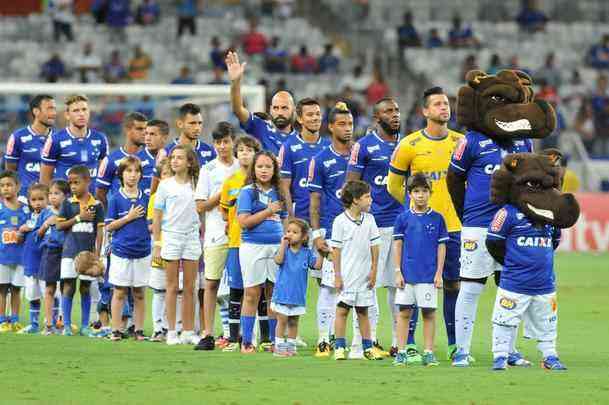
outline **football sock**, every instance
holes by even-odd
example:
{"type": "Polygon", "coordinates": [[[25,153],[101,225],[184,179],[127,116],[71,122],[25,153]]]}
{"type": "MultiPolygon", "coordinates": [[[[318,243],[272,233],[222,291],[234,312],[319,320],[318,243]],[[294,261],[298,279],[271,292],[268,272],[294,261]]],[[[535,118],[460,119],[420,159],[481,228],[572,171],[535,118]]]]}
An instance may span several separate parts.
{"type": "Polygon", "coordinates": [[[392,338],[391,347],[397,347],[398,343],[397,342],[397,335],[396,331],[397,325],[397,316],[398,312],[395,304],[395,300],[396,288],[392,287],[387,287],[386,292],[387,290],[387,302],[390,312],[392,319],[392,338]]]}
{"type": "Polygon", "coordinates": [[[241,315],[242,333],[243,344],[251,344],[252,342],[254,325],[255,323],[255,316],[245,316],[241,315]]]}
{"type": "Polygon", "coordinates": [[[514,327],[505,326],[503,325],[493,324],[492,341],[492,350],[494,358],[503,357],[507,357],[509,352],[510,344],[512,338],[514,327]]]}
{"type": "Polygon", "coordinates": [[[373,290],[374,294],[374,299],[373,304],[368,310],[368,314],[370,326],[370,337],[373,342],[377,342],[377,328],[378,320],[380,316],[380,309],[378,303],[377,295],[376,290],[373,290]]]}
{"type": "Polygon", "coordinates": [[[165,296],[165,291],[153,290],[152,301],[151,305],[152,309],[153,330],[156,332],[162,331],[163,327],[164,310],[165,296]]]}
{"type": "Polygon", "coordinates": [[[547,341],[538,341],[537,349],[541,352],[544,359],[548,357],[549,356],[554,356],[558,357],[558,355],[556,349],[556,341],[554,340],[551,340],[547,341]]]}
{"type": "Polygon", "coordinates": [[[370,339],[362,339],[362,344],[363,350],[367,350],[371,348],[372,348],[372,340],[370,339]]]}
{"type": "Polygon", "coordinates": [[[443,312],[448,344],[451,345],[455,344],[455,306],[457,301],[458,295],[458,291],[454,290],[449,290],[443,289],[443,312]]]}
{"type": "Polygon", "coordinates": [[[277,320],[274,318],[269,318],[268,322],[269,330],[269,340],[270,342],[274,342],[275,340],[276,328],[277,320]]]}
{"type": "Polygon", "coordinates": [[[414,345],[415,343],[415,336],[418,319],[419,314],[419,310],[416,306],[412,309],[411,316],[411,317],[409,321],[409,332],[407,340],[407,345],[414,345]]]}
{"type": "Polygon", "coordinates": [[[35,300],[30,302],[30,310],[29,308],[30,321],[31,325],[37,329],[39,328],[39,318],[41,305],[40,300],[35,300]]]}
{"type": "Polygon", "coordinates": [[[64,328],[71,328],[72,320],[71,318],[72,312],[73,297],[63,295],[62,298],[62,308],[64,324],[64,328]]]}
{"type": "Polygon", "coordinates": [[[296,340],[297,339],[292,338],[288,338],[287,341],[287,348],[289,352],[294,353],[297,351],[296,340]]]}
{"type": "Polygon", "coordinates": [[[19,315],[17,314],[13,314],[10,318],[10,322],[14,324],[18,323],[19,319],[19,315]]]}
{"type": "Polygon", "coordinates": [[[475,322],[479,298],[484,288],[483,284],[476,282],[462,281],[455,308],[455,327],[456,343],[458,347],[468,354],[470,353],[472,336],[475,322]]]}
{"type": "Polygon", "coordinates": [[[346,340],[344,337],[340,338],[337,337],[335,343],[335,347],[338,348],[346,348],[346,340]]]}
{"type": "Polygon", "coordinates": [[[176,318],[175,328],[176,332],[181,332],[182,330],[182,295],[180,292],[177,296],[176,301],[176,318]]]}
{"type": "Polygon", "coordinates": [[[260,342],[268,342],[270,338],[269,323],[267,301],[263,290],[258,305],[258,323],[260,335],[260,342]]]}
{"type": "Polygon", "coordinates": [[[333,288],[321,285],[320,287],[317,304],[317,321],[319,337],[318,343],[325,342],[329,343],[331,331],[334,321],[336,308],[336,295],[333,288]]]}
{"type": "Polygon", "coordinates": [[[84,327],[88,327],[90,318],[91,302],[91,295],[89,294],[81,294],[81,325],[84,329],[84,327]]]}
{"type": "Polygon", "coordinates": [[[513,328],[512,333],[510,340],[509,349],[509,353],[514,353],[518,352],[518,350],[516,346],[516,342],[517,342],[519,328],[518,327],[514,327],[516,328],[513,328]]]}
{"type": "Polygon", "coordinates": [[[96,321],[99,320],[99,314],[97,310],[98,304],[100,300],[101,296],[100,292],[99,283],[95,281],[91,283],[90,290],[91,303],[90,308],[90,318],[96,321]]]}
{"type": "Polygon", "coordinates": [[[226,339],[228,337],[230,333],[229,328],[229,305],[228,300],[223,299],[220,304],[219,313],[220,313],[221,321],[222,325],[223,335],[226,339]]]}
{"type": "Polygon", "coordinates": [[[231,288],[230,291],[229,314],[229,341],[233,343],[238,342],[240,330],[241,304],[241,300],[244,292],[243,289],[235,289],[231,288]]]}
{"type": "Polygon", "coordinates": [[[60,299],[57,297],[55,297],[53,303],[53,307],[52,318],[53,316],[52,323],[54,325],[56,325],[59,315],[60,309],[60,299]]]}
{"type": "Polygon", "coordinates": [[[8,318],[4,315],[0,315],[0,324],[7,322],[8,322],[8,318]]]}
{"type": "MultiPolygon", "coordinates": [[[[361,347],[362,343],[362,337],[360,331],[359,325],[358,318],[355,311],[352,315],[352,321],[353,335],[351,345],[352,348],[359,347],[361,347]]],[[[371,309],[370,307],[369,310],[371,309]]]]}

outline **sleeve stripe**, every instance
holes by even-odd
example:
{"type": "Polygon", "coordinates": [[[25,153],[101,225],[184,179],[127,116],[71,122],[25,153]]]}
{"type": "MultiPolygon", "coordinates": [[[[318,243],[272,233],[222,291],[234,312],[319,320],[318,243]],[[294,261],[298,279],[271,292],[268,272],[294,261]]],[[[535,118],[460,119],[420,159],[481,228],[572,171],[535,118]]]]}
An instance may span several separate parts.
{"type": "Polygon", "coordinates": [[[320,186],[312,183],[308,183],[308,186],[313,188],[320,189],[321,191],[322,187],[320,186]]]}
{"type": "Polygon", "coordinates": [[[489,232],[488,234],[487,232],[487,235],[502,239],[505,239],[505,237],[494,233],[489,232]]]}
{"type": "Polygon", "coordinates": [[[399,169],[395,167],[392,165],[390,165],[389,170],[393,173],[398,174],[396,175],[406,176],[408,172],[409,171],[399,169]]]}
{"type": "Polygon", "coordinates": [[[450,165],[453,167],[458,170],[462,172],[466,172],[467,171],[453,162],[451,160],[450,165]]]}
{"type": "Polygon", "coordinates": [[[96,179],[97,183],[99,183],[106,186],[110,186],[112,184],[109,182],[105,181],[100,178],[98,178],[96,179]]]}
{"type": "Polygon", "coordinates": [[[442,238],[438,239],[438,242],[446,241],[450,239],[447,237],[442,238]]]}
{"type": "Polygon", "coordinates": [[[57,159],[53,159],[46,157],[42,156],[44,157],[41,158],[43,162],[54,163],[58,162],[57,161],[57,159]]]}
{"type": "Polygon", "coordinates": [[[376,236],[378,237],[371,238],[370,241],[371,242],[372,242],[380,238],[380,236],[376,236]]]}
{"type": "Polygon", "coordinates": [[[394,239],[396,237],[403,237],[404,235],[404,233],[395,233],[397,234],[393,234],[394,239]]]}
{"type": "Polygon", "coordinates": [[[20,158],[16,156],[12,156],[7,154],[4,155],[6,156],[4,156],[6,160],[19,160],[20,158]]]}

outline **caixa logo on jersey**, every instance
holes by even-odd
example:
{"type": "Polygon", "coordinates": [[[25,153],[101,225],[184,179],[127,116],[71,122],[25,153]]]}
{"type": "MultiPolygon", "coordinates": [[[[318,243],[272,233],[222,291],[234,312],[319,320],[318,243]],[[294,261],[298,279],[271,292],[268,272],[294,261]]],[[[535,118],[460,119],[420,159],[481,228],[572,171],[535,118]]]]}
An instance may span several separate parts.
{"type": "Polygon", "coordinates": [[[379,175],[374,178],[374,183],[379,186],[383,186],[387,185],[387,176],[383,176],[379,175]]]}
{"type": "Polygon", "coordinates": [[[491,175],[496,171],[500,169],[500,165],[498,164],[489,164],[484,167],[484,172],[489,175],[491,175]]]}
{"type": "Polygon", "coordinates": [[[25,169],[27,172],[36,173],[40,172],[40,164],[39,162],[35,162],[35,163],[30,162],[25,165],[25,169]]]}

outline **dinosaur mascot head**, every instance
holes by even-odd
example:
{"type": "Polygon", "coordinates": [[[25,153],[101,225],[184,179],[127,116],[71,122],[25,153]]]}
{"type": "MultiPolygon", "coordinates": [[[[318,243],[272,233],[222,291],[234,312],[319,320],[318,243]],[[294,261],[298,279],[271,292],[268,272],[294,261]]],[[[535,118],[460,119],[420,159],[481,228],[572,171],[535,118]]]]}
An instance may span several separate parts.
{"type": "Polygon", "coordinates": [[[580,211],[578,203],[573,194],[560,192],[564,172],[559,160],[563,157],[559,151],[553,149],[542,152],[542,154],[528,153],[511,154],[505,157],[500,168],[493,175],[491,183],[491,201],[497,205],[511,204],[515,206],[530,219],[536,223],[553,225],[559,228],[568,228],[575,224],[579,216],[580,211]]]}

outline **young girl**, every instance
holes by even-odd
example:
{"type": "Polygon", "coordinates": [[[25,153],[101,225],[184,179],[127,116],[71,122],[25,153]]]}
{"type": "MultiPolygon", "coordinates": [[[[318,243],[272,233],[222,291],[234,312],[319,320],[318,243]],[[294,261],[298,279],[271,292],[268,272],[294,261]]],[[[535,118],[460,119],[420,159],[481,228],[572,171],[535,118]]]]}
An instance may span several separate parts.
{"type": "Polygon", "coordinates": [[[57,284],[60,279],[60,273],[62,252],[62,248],[64,240],[64,233],[56,228],[57,217],[64,200],[70,195],[70,188],[67,182],[63,180],[56,180],[51,183],[48,196],[49,205],[42,212],[38,220],[41,224],[37,232],[38,239],[42,239],[41,244],[41,252],[40,279],[45,282],[45,315],[46,323],[43,335],[51,335],[57,332],[57,319],[59,308],[59,301],[56,297],[57,284]]]}
{"type": "Polygon", "coordinates": [[[323,257],[314,255],[312,250],[308,248],[308,241],[309,225],[303,220],[295,218],[289,220],[279,250],[275,256],[275,262],[279,267],[271,304],[271,309],[275,314],[277,319],[275,348],[274,355],[281,357],[296,355],[296,339],[298,335],[298,328],[299,316],[304,314],[306,309],[306,294],[308,278],[308,269],[320,270],[322,265],[323,257]],[[288,339],[285,341],[286,327],[288,339]]]}
{"type": "MultiPolygon", "coordinates": [[[[277,266],[273,259],[283,236],[282,219],[287,216],[281,196],[279,186],[279,167],[276,159],[269,151],[262,151],[255,154],[246,185],[239,195],[237,206],[238,220],[242,229],[241,242],[239,254],[245,291],[241,318],[242,332],[242,353],[253,353],[255,349],[252,344],[252,338],[256,312],[262,290],[266,289],[266,296],[271,297],[276,276],[277,266]]],[[[274,341],[276,322],[273,313],[269,311],[270,340],[274,341]]]]}
{"type": "Polygon", "coordinates": [[[155,196],[153,224],[153,238],[154,242],[153,257],[155,261],[164,260],[166,273],[166,303],[168,326],[167,345],[185,344],[197,344],[200,340],[194,333],[194,286],[200,258],[202,251],[199,236],[200,223],[194,198],[194,190],[198,179],[199,169],[197,157],[192,148],[186,145],[177,145],[172,151],[169,157],[172,177],[164,180],[160,183],[155,196]],[[181,259],[183,267],[183,299],[182,308],[183,332],[179,340],[176,330],[176,307],[179,284],[178,268],[181,259]],[[161,245],[161,231],[163,235],[163,241],[161,245]]]}
{"type": "Polygon", "coordinates": [[[128,289],[132,288],[134,300],[134,313],[135,339],[141,341],[145,339],[143,331],[145,308],[145,292],[144,288],[148,283],[148,271],[151,259],[151,243],[145,214],[148,203],[148,198],[138,186],[142,176],[141,164],[138,158],[129,155],[120,162],[117,173],[122,186],[109,200],[106,220],[108,232],[113,232],[110,265],[109,281],[114,287],[112,302],[112,331],[111,340],[118,341],[122,339],[121,324],[121,317],[128,289]]]}

